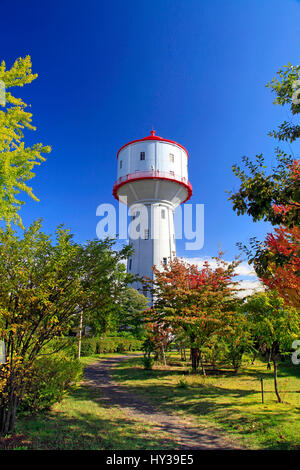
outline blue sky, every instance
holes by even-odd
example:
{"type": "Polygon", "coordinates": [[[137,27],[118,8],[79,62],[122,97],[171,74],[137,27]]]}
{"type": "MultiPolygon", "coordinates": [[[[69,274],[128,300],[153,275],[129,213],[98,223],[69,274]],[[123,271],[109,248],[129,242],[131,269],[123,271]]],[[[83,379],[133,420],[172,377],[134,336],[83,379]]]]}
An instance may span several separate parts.
{"type": "MultiPolygon", "coordinates": [[[[177,255],[202,258],[216,255],[219,243],[226,252],[226,259],[232,259],[237,252],[236,241],[246,242],[252,236],[263,237],[270,228],[264,223],[254,224],[248,216],[238,217],[227,200],[226,190],[236,190],[239,185],[230,168],[234,162],[240,162],[243,155],[251,157],[263,152],[271,165],[275,143],[266,133],[288,117],[288,111],[272,104],[274,98],[265,85],[285,63],[299,63],[300,2],[295,0],[115,0],[109,2],[100,0],[52,0],[47,2],[38,0],[3,0],[1,4],[1,58],[10,66],[15,58],[31,54],[34,69],[40,76],[32,85],[14,91],[31,105],[37,132],[25,134],[27,144],[39,141],[52,146],[53,150],[46,163],[37,169],[32,185],[41,202],[28,201],[20,213],[26,226],[39,216],[43,218],[46,232],[53,232],[58,224],[63,223],[70,227],[78,242],[96,237],[96,207],[102,203],[116,203],[112,195],[112,186],[116,177],[116,155],[118,148],[128,141],[148,135],[153,125],[159,135],[179,142],[189,150],[189,174],[195,192],[190,202],[205,204],[205,243],[202,251],[185,252],[183,242],[177,242],[177,255]]],[[[300,150],[293,146],[294,153],[300,150]]]]}

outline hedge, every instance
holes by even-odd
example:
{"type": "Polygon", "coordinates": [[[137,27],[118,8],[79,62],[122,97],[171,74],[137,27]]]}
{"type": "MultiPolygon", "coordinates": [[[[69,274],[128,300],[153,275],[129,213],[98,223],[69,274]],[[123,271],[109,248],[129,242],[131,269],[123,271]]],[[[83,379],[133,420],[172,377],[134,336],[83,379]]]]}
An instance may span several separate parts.
{"type": "MultiPolygon", "coordinates": [[[[83,337],[81,344],[81,357],[90,356],[95,354],[108,353],[121,353],[129,351],[134,351],[141,350],[142,348],[143,341],[137,339],[132,337],[114,336],[105,336],[101,337],[83,337]]],[[[63,338],[57,338],[50,347],[54,349],[62,347],[68,357],[77,358],[78,356],[78,337],[65,337],[63,338]]]]}

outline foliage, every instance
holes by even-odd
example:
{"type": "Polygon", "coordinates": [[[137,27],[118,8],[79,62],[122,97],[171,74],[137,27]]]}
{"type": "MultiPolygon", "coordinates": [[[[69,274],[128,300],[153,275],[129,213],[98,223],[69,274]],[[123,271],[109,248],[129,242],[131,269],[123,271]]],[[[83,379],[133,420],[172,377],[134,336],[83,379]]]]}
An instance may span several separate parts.
{"type": "Polygon", "coordinates": [[[144,312],[148,305],[148,300],[145,296],[140,293],[135,289],[129,287],[124,289],[120,297],[120,301],[121,307],[118,316],[117,326],[119,331],[126,331],[132,335],[139,339],[143,339],[145,336],[145,331],[144,324],[143,320],[144,312]]]}
{"type": "Polygon", "coordinates": [[[97,240],[88,242],[83,246],[75,244],[69,231],[61,227],[57,228],[55,244],[52,244],[50,237],[41,231],[41,222],[37,221],[28,228],[21,239],[9,228],[0,230],[0,338],[6,342],[7,363],[0,368],[0,433],[4,434],[13,429],[16,411],[24,390],[25,381],[30,374],[35,361],[41,352],[55,337],[67,333],[72,326],[77,326],[79,312],[83,310],[87,317],[95,318],[96,313],[114,307],[120,291],[126,284],[128,277],[118,260],[128,256],[129,249],[126,247],[118,252],[113,250],[113,240],[97,240]]]}
{"type": "Polygon", "coordinates": [[[25,109],[29,106],[19,98],[14,97],[8,90],[14,87],[21,87],[30,83],[37,78],[38,74],[32,74],[32,67],[30,55],[23,58],[18,58],[10,69],[6,69],[6,65],[4,61],[0,64],[0,80],[4,82],[6,90],[5,96],[6,102],[3,108],[0,103],[0,220],[5,220],[8,224],[12,222],[16,223],[22,227],[22,222],[18,212],[24,202],[18,199],[17,196],[20,192],[24,192],[32,198],[38,201],[31,188],[27,185],[27,181],[34,177],[33,168],[46,160],[42,155],[50,152],[50,147],[39,143],[26,147],[24,143],[24,129],[31,130],[36,130],[32,123],[32,114],[25,109]]]}
{"type": "MultiPolygon", "coordinates": [[[[248,173],[237,165],[232,166],[234,172],[241,182],[240,189],[235,193],[231,193],[229,200],[233,202],[233,208],[238,215],[246,213],[252,217],[254,221],[264,220],[278,226],[273,234],[269,234],[263,244],[254,237],[250,242],[250,248],[239,245],[248,255],[249,263],[253,263],[255,270],[258,275],[268,287],[275,288],[287,304],[299,308],[299,253],[300,187],[300,171],[299,160],[293,155],[287,155],[283,150],[276,148],[275,154],[277,162],[270,171],[266,171],[265,159],[261,154],[256,156],[256,161],[252,162],[247,156],[242,158],[248,173]]],[[[300,66],[293,66],[288,63],[267,86],[276,94],[274,104],[288,105],[293,116],[300,113],[300,66]]],[[[300,137],[300,126],[292,122],[285,122],[280,125],[278,130],[271,131],[269,135],[280,141],[288,142],[290,144],[300,137]]]]}
{"type": "MultiPolygon", "coordinates": [[[[251,162],[248,157],[242,158],[246,168],[249,170],[249,175],[237,165],[233,165],[233,171],[239,178],[241,182],[240,189],[235,193],[231,193],[229,200],[233,202],[233,209],[237,211],[238,215],[246,213],[252,217],[254,221],[263,220],[271,222],[274,226],[282,223],[289,228],[299,224],[300,199],[299,182],[299,172],[296,172],[296,179],[295,176],[295,166],[299,163],[294,157],[289,155],[277,148],[275,153],[277,161],[277,166],[272,165],[272,169],[268,175],[265,171],[266,167],[262,154],[256,156],[256,162],[251,162]],[[280,207],[289,206],[289,212],[274,212],[274,206],[280,207]]],[[[276,95],[274,103],[282,105],[288,104],[293,115],[300,113],[300,104],[294,104],[292,98],[295,92],[293,85],[300,78],[300,66],[295,67],[290,64],[278,72],[278,78],[273,79],[268,85],[276,95]]],[[[299,125],[283,123],[279,128],[278,132],[274,131],[269,134],[283,141],[292,142],[300,136],[299,129],[299,125]]]]}
{"type": "Polygon", "coordinates": [[[231,317],[229,325],[229,330],[227,334],[224,339],[224,361],[231,364],[233,366],[235,373],[239,370],[242,364],[242,360],[243,356],[246,352],[250,352],[253,348],[253,336],[250,323],[248,317],[241,311],[237,310],[235,314],[231,317]]]}
{"type": "Polygon", "coordinates": [[[154,359],[150,356],[145,355],[142,359],[143,365],[145,370],[151,370],[153,369],[154,359]]]}
{"type": "Polygon", "coordinates": [[[128,351],[136,351],[141,349],[142,342],[133,337],[129,338],[124,337],[120,336],[103,336],[98,338],[83,338],[82,343],[82,347],[81,352],[83,357],[95,354],[110,353],[115,353],[117,352],[122,353],[128,351]]]}
{"type": "Polygon", "coordinates": [[[284,301],[274,290],[262,293],[258,293],[249,297],[243,308],[251,325],[252,333],[254,337],[258,338],[260,345],[265,345],[270,352],[270,357],[274,366],[274,380],[275,392],[280,403],[281,399],[278,391],[277,382],[277,365],[280,355],[284,354],[291,349],[293,340],[298,339],[300,334],[299,317],[297,310],[291,307],[284,306],[284,301]]]}
{"type": "Polygon", "coordinates": [[[239,263],[237,260],[227,265],[220,256],[217,260],[217,266],[214,270],[207,261],[200,270],[196,265],[189,264],[176,258],[161,269],[154,267],[154,278],[153,285],[155,292],[155,300],[153,308],[149,310],[149,318],[152,324],[161,325],[164,329],[170,327],[174,335],[182,331],[189,337],[192,356],[192,366],[195,371],[198,367],[199,358],[201,362],[201,351],[206,345],[210,338],[217,333],[221,335],[225,334],[229,320],[236,308],[238,301],[235,296],[236,288],[234,281],[235,269],[239,263]]]}
{"type": "MultiPolygon", "coordinates": [[[[86,357],[106,353],[121,353],[129,351],[139,351],[142,347],[142,341],[130,335],[125,336],[121,335],[107,335],[99,337],[83,337],[81,344],[81,357],[86,357]]],[[[52,348],[56,350],[62,350],[67,357],[74,359],[78,357],[78,337],[65,338],[57,338],[52,344],[52,348]]]]}
{"type": "Polygon", "coordinates": [[[146,325],[146,329],[147,339],[144,343],[145,353],[148,350],[155,353],[155,360],[160,361],[166,363],[165,357],[165,353],[167,350],[173,339],[172,330],[166,323],[156,322],[151,322],[151,316],[150,314],[149,321],[146,325]]]}
{"type": "Polygon", "coordinates": [[[177,384],[178,389],[179,388],[183,388],[184,389],[188,388],[188,383],[185,377],[184,376],[180,378],[177,384]]]}
{"type": "Polygon", "coordinates": [[[299,185],[299,179],[295,177],[295,169],[298,165],[298,161],[289,156],[282,151],[277,149],[275,154],[278,166],[274,166],[269,174],[266,173],[266,167],[264,158],[262,154],[256,156],[256,160],[253,162],[247,157],[241,158],[245,166],[249,171],[248,174],[237,165],[233,165],[233,170],[236,176],[240,179],[241,183],[240,189],[229,197],[233,204],[233,209],[240,215],[247,214],[251,216],[254,222],[261,220],[267,221],[274,225],[278,225],[284,222],[289,228],[299,223],[300,200],[299,185]],[[283,207],[287,205],[291,206],[289,212],[274,211],[274,206],[283,207]]]}
{"type": "Polygon", "coordinates": [[[116,240],[108,239],[105,240],[96,240],[88,241],[85,245],[81,247],[80,268],[81,274],[81,284],[85,294],[85,301],[83,307],[84,318],[86,323],[91,327],[95,335],[100,335],[107,332],[116,331],[118,324],[118,316],[122,307],[120,299],[124,296],[128,283],[132,282],[133,278],[132,274],[127,274],[123,261],[132,254],[132,248],[126,245],[119,251],[113,249],[116,240]]]}
{"type": "Polygon", "coordinates": [[[31,374],[25,385],[25,391],[20,404],[20,409],[24,411],[29,411],[35,413],[49,410],[53,404],[60,402],[68,391],[82,378],[82,366],[78,360],[71,359],[61,355],[56,355],[48,357],[42,357],[36,360],[31,370],[31,374]]]}
{"type": "Polygon", "coordinates": [[[270,289],[275,289],[284,300],[286,304],[300,309],[300,228],[295,226],[292,230],[282,226],[275,229],[274,234],[269,234],[266,239],[266,243],[269,262],[267,267],[262,273],[262,280],[270,289]]]}

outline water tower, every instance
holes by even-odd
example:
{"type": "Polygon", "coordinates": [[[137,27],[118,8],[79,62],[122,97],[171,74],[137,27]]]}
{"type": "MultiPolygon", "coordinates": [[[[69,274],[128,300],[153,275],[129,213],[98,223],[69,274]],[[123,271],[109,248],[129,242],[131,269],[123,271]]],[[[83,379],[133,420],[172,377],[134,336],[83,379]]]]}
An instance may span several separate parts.
{"type": "MultiPolygon", "coordinates": [[[[130,242],[134,249],[134,254],[128,261],[127,270],[133,274],[153,278],[152,265],[161,266],[167,263],[176,256],[175,234],[174,227],[174,212],[176,207],[190,198],[192,194],[192,187],[188,180],[188,152],[183,146],[171,140],[160,137],[152,130],[151,135],[128,143],[122,146],[117,154],[118,163],[117,180],[113,187],[113,194],[115,198],[129,206],[133,221],[136,217],[140,217],[139,236],[132,238],[129,233],[130,242]],[[141,203],[147,215],[147,224],[144,217],[141,220],[141,212],[136,209],[141,203]]],[[[136,285],[134,287],[140,290],[142,286],[136,285]]],[[[146,291],[143,291],[144,295],[148,295],[146,291]]]]}

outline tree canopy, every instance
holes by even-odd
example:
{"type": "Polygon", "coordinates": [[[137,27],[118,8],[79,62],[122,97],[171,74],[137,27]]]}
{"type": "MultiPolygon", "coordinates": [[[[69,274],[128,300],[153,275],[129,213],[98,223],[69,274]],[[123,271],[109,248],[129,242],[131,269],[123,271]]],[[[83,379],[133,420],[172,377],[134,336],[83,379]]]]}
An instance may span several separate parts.
{"type": "MultiPolygon", "coordinates": [[[[250,240],[250,247],[239,245],[248,255],[249,263],[253,263],[255,271],[267,286],[278,291],[286,303],[299,308],[299,298],[300,280],[299,271],[300,237],[299,233],[300,223],[300,168],[299,161],[294,154],[290,155],[277,147],[275,151],[275,161],[269,170],[262,154],[256,156],[255,160],[251,161],[248,157],[242,157],[245,169],[241,169],[238,165],[233,165],[233,171],[241,182],[239,190],[235,193],[231,192],[229,197],[237,214],[247,214],[251,216],[254,222],[261,220],[267,221],[276,227],[274,233],[269,234],[263,242],[254,238],[250,240]]],[[[300,66],[293,66],[289,64],[278,72],[277,76],[266,85],[277,95],[273,104],[288,105],[293,118],[296,118],[300,111],[300,66]]],[[[280,142],[286,142],[290,145],[300,137],[300,126],[291,119],[282,123],[277,129],[268,133],[280,142]]]]}
{"type": "Polygon", "coordinates": [[[35,176],[33,171],[34,167],[45,160],[43,154],[47,154],[51,150],[49,146],[45,146],[41,143],[37,143],[31,146],[26,146],[24,142],[24,130],[37,130],[32,124],[32,113],[28,112],[28,105],[20,98],[13,96],[9,89],[16,87],[22,87],[36,79],[38,75],[32,73],[32,65],[30,56],[23,57],[16,60],[11,68],[7,69],[4,60],[0,66],[0,79],[5,85],[5,99],[4,103],[0,104],[0,220],[4,220],[8,225],[12,222],[22,226],[22,221],[18,212],[24,201],[20,200],[18,194],[24,192],[33,199],[38,201],[31,187],[26,183],[35,176]]]}
{"type": "Polygon", "coordinates": [[[65,334],[73,326],[78,326],[80,312],[84,311],[86,316],[92,320],[105,314],[109,308],[113,309],[127,283],[131,278],[126,274],[125,265],[119,262],[130,254],[130,247],[124,247],[120,252],[113,249],[114,242],[110,240],[96,240],[87,242],[83,247],[75,243],[69,231],[61,226],[57,228],[55,242],[41,230],[41,221],[37,221],[25,230],[22,239],[10,228],[0,230],[0,338],[6,344],[6,362],[0,369],[0,433],[7,433],[13,429],[15,414],[27,380],[36,359],[44,350],[47,344],[56,337],[65,334]]]}
{"type": "Polygon", "coordinates": [[[199,353],[213,335],[218,333],[222,335],[226,330],[230,317],[235,310],[235,306],[238,301],[235,295],[237,288],[234,281],[235,269],[240,261],[234,261],[228,265],[218,256],[217,261],[217,266],[214,270],[206,261],[202,269],[197,266],[176,258],[162,268],[154,267],[154,280],[153,284],[154,302],[153,308],[149,311],[150,315],[149,320],[156,326],[160,324],[164,328],[172,328],[173,333],[177,331],[184,331],[190,341],[192,352],[193,369],[197,370],[199,353]]]}

